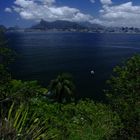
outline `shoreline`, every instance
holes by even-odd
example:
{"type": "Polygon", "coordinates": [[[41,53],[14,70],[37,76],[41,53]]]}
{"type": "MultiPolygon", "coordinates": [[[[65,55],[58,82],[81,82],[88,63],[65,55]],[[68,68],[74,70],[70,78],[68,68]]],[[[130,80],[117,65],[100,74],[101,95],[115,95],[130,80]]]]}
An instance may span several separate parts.
{"type": "Polygon", "coordinates": [[[140,32],[139,33],[133,32],[135,33],[125,32],[89,32],[75,31],[40,31],[36,30],[30,31],[21,30],[23,31],[17,30],[13,31],[6,31],[6,33],[87,33],[91,34],[89,33],[94,34],[131,34],[129,35],[138,34],[139,36],[140,32]]]}

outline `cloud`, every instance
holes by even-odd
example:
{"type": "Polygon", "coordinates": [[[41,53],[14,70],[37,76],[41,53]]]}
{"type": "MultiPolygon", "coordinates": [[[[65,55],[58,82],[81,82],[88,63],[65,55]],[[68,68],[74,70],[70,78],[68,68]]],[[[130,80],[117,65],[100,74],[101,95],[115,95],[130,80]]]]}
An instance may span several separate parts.
{"type": "Polygon", "coordinates": [[[132,5],[134,4],[132,2],[128,2],[117,5],[110,0],[100,0],[101,4],[102,2],[102,8],[97,12],[99,12],[99,16],[98,18],[94,18],[94,17],[88,14],[82,13],[79,9],[66,6],[57,6],[56,0],[15,0],[13,6],[10,8],[6,8],[5,10],[6,12],[10,12],[14,11],[19,14],[22,19],[30,20],[39,21],[42,19],[43,19],[47,21],[64,20],[78,22],[87,22],[101,24],[107,26],[129,26],[140,27],[140,6],[136,5],[132,5]]]}
{"type": "Polygon", "coordinates": [[[100,0],[100,2],[104,5],[108,5],[112,4],[112,0],[100,0]]]}
{"type": "Polygon", "coordinates": [[[37,2],[42,2],[42,3],[51,5],[52,4],[56,2],[55,0],[33,0],[37,2]]]}
{"type": "Polygon", "coordinates": [[[139,22],[140,24],[140,6],[134,6],[132,2],[126,2],[128,3],[124,3],[119,5],[103,6],[103,9],[101,10],[100,11],[101,16],[100,19],[101,20],[103,24],[114,26],[133,26],[140,27],[139,22]]]}
{"type": "Polygon", "coordinates": [[[87,14],[82,13],[79,9],[73,8],[69,8],[71,7],[65,6],[59,7],[55,5],[55,0],[15,0],[13,7],[12,5],[13,10],[19,14],[23,19],[39,21],[41,19],[47,20],[48,21],[61,20],[74,21],[78,22],[83,21],[89,21],[94,18],[93,17],[87,14]]]}
{"type": "Polygon", "coordinates": [[[5,12],[7,12],[12,13],[12,9],[7,7],[6,9],[5,7],[5,12]]]}
{"type": "Polygon", "coordinates": [[[95,0],[90,0],[91,3],[95,3],[95,0]]]}

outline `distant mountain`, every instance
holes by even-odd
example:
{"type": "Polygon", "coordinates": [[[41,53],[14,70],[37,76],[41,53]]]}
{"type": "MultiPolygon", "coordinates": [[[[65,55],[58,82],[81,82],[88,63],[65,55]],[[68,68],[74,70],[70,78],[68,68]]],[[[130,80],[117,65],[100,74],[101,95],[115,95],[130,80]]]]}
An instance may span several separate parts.
{"type": "Polygon", "coordinates": [[[88,22],[74,22],[59,20],[51,22],[45,21],[46,20],[41,20],[39,23],[26,30],[27,31],[40,30],[45,31],[49,30],[47,31],[64,31],[81,32],[86,32],[103,33],[140,33],[140,28],[130,27],[108,27],[97,24],[92,24],[88,22]]]}
{"type": "Polygon", "coordinates": [[[88,28],[75,22],[66,21],[60,20],[55,21],[51,22],[45,21],[46,20],[41,20],[39,23],[31,27],[31,29],[35,29],[46,30],[56,29],[57,30],[67,30],[71,29],[78,30],[83,30],[88,28]]]}

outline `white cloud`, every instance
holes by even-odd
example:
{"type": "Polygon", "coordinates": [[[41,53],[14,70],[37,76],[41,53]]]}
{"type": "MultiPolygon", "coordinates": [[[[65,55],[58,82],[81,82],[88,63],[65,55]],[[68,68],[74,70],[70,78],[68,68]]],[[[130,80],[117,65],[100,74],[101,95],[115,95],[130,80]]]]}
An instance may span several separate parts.
{"type": "Polygon", "coordinates": [[[100,2],[104,5],[108,5],[112,4],[112,0],[100,0],[100,2]]]}
{"type": "Polygon", "coordinates": [[[102,23],[113,26],[133,26],[140,27],[140,6],[135,6],[131,3],[133,2],[126,2],[128,3],[124,3],[119,5],[111,6],[113,5],[109,6],[103,6],[103,8],[104,9],[100,10],[101,17],[100,20],[102,20],[102,23]]]}
{"type": "Polygon", "coordinates": [[[13,7],[12,7],[15,12],[19,13],[19,14],[23,19],[32,20],[39,21],[37,20],[43,19],[49,21],[59,20],[76,21],[78,22],[83,21],[89,21],[94,18],[93,17],[87,14],[82,13],[79,9],[73,8],[69,8],[71,7],[65,6],[59,7],[55,5],[55,0],[15,0],[14,5],[13,7]]]}
{"type": "Polygon", "coordinates": [[[90,0],[91,3],[95,3],[95,0],[90,0]]]}
{"type": "Polygon", "coordinates": [[[55,3],[55,0],[33,0],[37,2],[37,1],[42,2],[47,4],[51,4],[55,3]]]}
{"type": "Polygon", "coordinates": [[[15,1],[12,7],[10,8],[6,8],[5,10],[6,12],[10,12],[14,11],[18,13],[19,14],[21,18],[28,20],[41,21],[39,20],[43,19],[47,21],[63,20],[79,22],[84,22],[88,21],[92,23],[95,23],[110,26],[131,26],[140,27],[140,6],[133,5],[133,3],[131,2],[123,3],[119,5],[115,5],[115,3],[112,3],[112,0],[100,0],[100,1],[102,4],[102,9],[100,9],[99,13],[99,17],[95,19],[92,15],[82,13],[79,9],[66,6],[57,6],[56,0],[15,0],[15,1]]]}
{"type": "Polygon", "coordinates": [[[12,13],[12,12],[11,8],[7,8],[9,7],[5,8],[5,12],[7,12],[12,13]]]}

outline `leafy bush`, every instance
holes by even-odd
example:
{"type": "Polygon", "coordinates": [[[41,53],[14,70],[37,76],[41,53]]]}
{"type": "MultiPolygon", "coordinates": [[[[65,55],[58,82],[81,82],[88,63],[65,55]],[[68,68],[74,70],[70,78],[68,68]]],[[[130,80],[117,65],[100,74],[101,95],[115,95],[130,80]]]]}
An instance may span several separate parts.
{"type": "Polygon", "coordinates": [[[83,101],[79,101],[77,104],[73,103],[67,104],[53,103],[48,103],[44,101],[37,102],[34,100],[32,104],[32,109],[37,111],[39,116],[43,118],[41,119],[48,118],[47,125],[49,130],[57,136],[56,139],[58,140],[69,139],[67,140],[81,139],[85,140],[91,138],[97,140],[108,138],[115,134],[116,132],[121,126],[118,115],[117,114],[112,112],[106,105],[101,104],[97,104],[90,100],[83,101]]]}
{"type": "Polygon", "coordinates": [[[47,93],[47,89],[43,88],[39,85],[38,85],[37,81],[24,81],[24,82],[20,80],[11,80],[9,84],[9,91],[8,89],[9,97],[11,97],[13,100],[17,101],[24,102],[28,103],[29,102],[31,98],[35,98],[42,97],[43,95],[47,93]]]}
{"type": "Polygon", "coordinates": [[[32,98],[43,98],[46,94],[49,91],[45,88],[43,88],[39,85],[38,85],[37,81],[24,81],[24,82],[20,80],[14,80],[10,79],[7,83],[5,82],[8,78],[9,77],[7,74],[7,79],[5,75],[8,73],[4,72],[3,72],[5,77],[3,78],[2,78],[4,82],[1,84],[0,85],[0,101],[2,100],[9,99],[11,101],[15,101],[17,103],[29,103],[32,98]]]}
{"type": "Polygon", "coordinates": [[[136,55],[129,59],[124,65],[125,66],[119,67],[119,66],[114,69],[115,75],[111,77],[111,78],[108,82],[110,85],[110,90],[106,92],[109,99],[112,109],[116,111],[120,117],[123,124],[124,124],[124,128],[120,131],[120,137],[124,139],[134,139],[138,140],[140,137],[140,120],[139,122],[140,114],[140,55],[136,55]]]}
{"type": "MultiPolygon", "coordinates": [[[[3,113],[1,114],[0,123],[0,139],[3,140],[39,140],[52,138],[52,136],[49,136],[48,133],[47,127],[45,123],[46,120],[44,118],[44,121],[40,121],[40,119],[36,117],[36,113],[33,113],[32,116],[31,115],[29,119],[29,108],[22,104],[17,108],[15,107],[14,102],[9,109],[7,115],[3,113]]],[[[0,111],[3,112],[3,109],[1,108],[0,107],[0,111]]]]}

